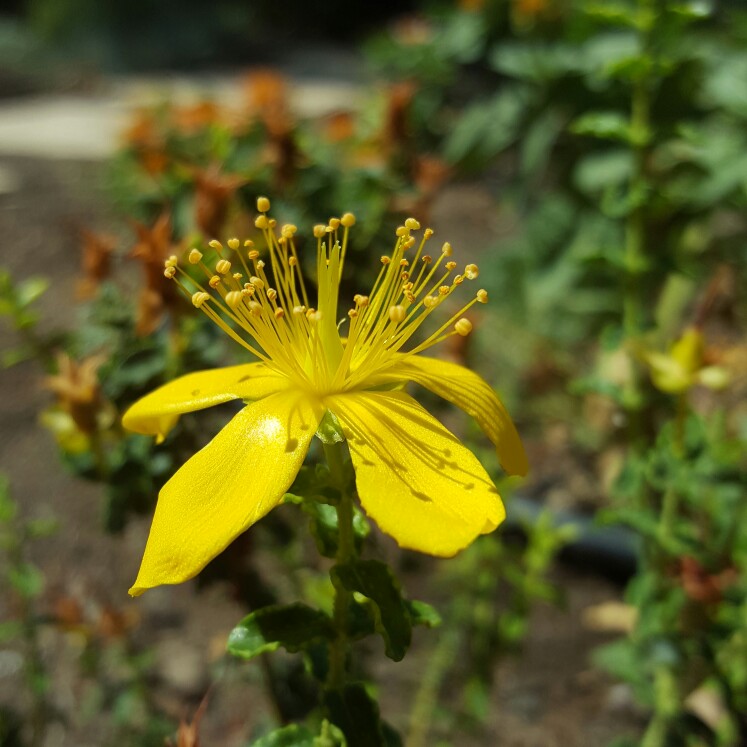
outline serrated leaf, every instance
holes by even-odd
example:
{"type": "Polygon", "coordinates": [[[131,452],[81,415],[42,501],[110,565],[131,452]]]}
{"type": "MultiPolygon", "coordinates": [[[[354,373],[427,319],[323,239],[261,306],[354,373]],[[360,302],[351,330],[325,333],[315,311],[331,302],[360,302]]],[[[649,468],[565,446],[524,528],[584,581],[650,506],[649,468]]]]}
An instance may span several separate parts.
{"type": "Polygon", "coordinates": [[[387,747],[387,741],[384,735],[378,705],[368,694],[364,686],[360,683],[351,683],[341,688],[325,692],[324,703],[332,723],[339,727],[343,733],[349,745],[357,747],[387,747]]]}
{"type": "Polygon", "coordinates": [[[315,735],[305,727],[294,724],[276,730],[251,743],[253,747],[314,747],[315,743],[315,735]]]}
{"type": "Polygon", "coordinates": [[[331,619],[325,613],[300,603],[283,606],[275,605],[262,608],[245,617],[229,634],[227,645],[228,652],[240,658],[250,659],[262,653],[275,650],[281,646],[290,652],[297,652],[316,640],[333,638],[335,634],[331,619]]]}
{"type": "Polygon", "coordinates": [[[385,564],[374,560],[359,560],[348,563],[334,566],[330,572],[334,585],[339,585],[351,592],[358,592],[372,601],[375,608],[375,628],[384,640],[386,655],[395,661],[400,661],[404,656],[411,642],[412,628],[409,613],[401,594],[399,583],[385,564]]]}

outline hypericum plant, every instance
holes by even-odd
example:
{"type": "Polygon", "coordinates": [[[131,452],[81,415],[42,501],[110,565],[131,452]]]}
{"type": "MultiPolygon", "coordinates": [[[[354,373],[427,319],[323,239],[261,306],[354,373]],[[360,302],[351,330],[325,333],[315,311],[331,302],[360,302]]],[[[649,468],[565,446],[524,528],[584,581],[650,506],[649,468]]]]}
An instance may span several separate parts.
{"type": "Polygon", "coordinates": [[[314,306],[302,276],[293,225],[281,226],[279,236],[268,198],[259,197],[256,224],[266,243],[262,253],[249,241],[210,242],[219,257],[211,267],[197,248],[189,253],[189,263],[205,273],[204,286],[181,268],[176,257],[168,258],[164,272],[192,298],[192,303],[259,361],[192,374],[176,379],[135,403],[124,416],[124,426],[143,434],[165,435],[182,414],[235,399],[248,403],[208,445],[191,458],[161,490],[141,569],[130,593],[136,595],[156,585],[179,583],[192,577],[241,533],[281,502],[295,480],[294,497],[316,516],[316,537],[321,549],[336,558],[330,574],[335,591],[332,614],[303,605],[262,608],[245,619],[230,637],[229,649],[246,658],[282,645],[291,650],[317,651],[313,669],[325,684],[325,715],[345,734],[349,744],[385,744],[375,705],[361,685],[348,683],[350,641],[376,630],[384,637],[387,655],[398,661],[406,654],[412,622],[431,620],[422,606],[404,603],[392,572],[382,562],[358,559],[363,530],[356,528],[354,493],[369,516],[403,547],[439,556],[450,557],[501,522],[505,514],[496,486],[473,454],[402,389],[410,380],[418,383],[470,413],[495,445],[503,467],[511,474],[524,474],[528,467],[522,445],[506,410],[492,389],[476,374],[461,366],[418,355],[451,335],[469,335],[473,325],[463,314],[476,303],[488,302],[482,289],[406,352],[404,346],[442,304],[480,273],[476,265],[468,263],[459,274],[447,242],[435,258],[425,251],[434,231],[426,228],[418,240],[419,222],[411,217],[399,229],[392,253],[382,256],[380,273],[368,295],[357,294],[346,314],[340,311],[339,287],[354,218],[350,212],[316,227],[317,300],[314,306]],[[327,463],[310,478],[296,480],[315,433],[322,442],[327,463]],[[316,642],[329,644],[321,659],[316,642]]]}

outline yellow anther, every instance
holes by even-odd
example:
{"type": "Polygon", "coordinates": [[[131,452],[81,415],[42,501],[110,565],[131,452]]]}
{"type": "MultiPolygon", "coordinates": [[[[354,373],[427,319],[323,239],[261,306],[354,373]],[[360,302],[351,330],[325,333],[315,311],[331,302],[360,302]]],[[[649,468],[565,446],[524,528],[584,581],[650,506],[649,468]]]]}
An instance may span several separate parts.
{"type": "Polygon", "coordinates": [[[210,278],[209,282],[209,286],[214,289],[217,289],[221,284],[221,278],[217,275],[215,275],[210,278]]]}
{"type": "Polygon", "coordinates": [[[452,256],[453,250],[451,245],[449,242],[445,242],[442,247],[442,254],[448,257],[452,256]]]}
{"type": "Polygon", "coordinates": [[[297,226],[290,224],[284,224],[281,229],[281,234],[284,238],[288,239],[293,237],[297,231],[297,226]]]}
{"type": "Polygon", "coordinates": [[[305,313],[307,308],[303,305],[298,305],[292,308],[292,310],[294,314],[301,315],[305,313]]]}
{"type": "Polygon", "coordinates": [[[232,291],[227,293],[225,297],[226,302],[231,308],[235,309],[243,303],[244,297],[241,291],[232,291]]]}
{"type": "Polygon", "coordinates": [[[268,221],[269,226],[272,230],[273,229],[277,226],[277,220],[273,218],[270,218],[268,221]]]}
{"type": "Polygon", "coordinates": [[[423,255],[421,259],[421,261],[425,264],[429,264],[433,261],[431,255],[423,255]]]}
{"type": "Polygon", "coordinates": [[[240,292],[244,298],[250,298],[254,296],[255,292],[254,288],[250,285],[246,284],[240,292]]]}
{"type": "Polygon", "coordinates": [[[351,319],[359,316],[359,312],[355,309],[351,309],[348,311],[348,315],[351,319]]]}
{"type": "Polygon", "coordinates": [[[284,247],[287,245],[288,241],[286,237],[282,236],[277,240],[279,245],[284,247]]]}
{"type": "Polygon", "coordinates": [[[394,322],[398,324],[402,322],[405,319],[406,313],[404,306],[398,304],[390,307],[388,313],[390,321],[394,322]]]}
{"type": "Polygon", "coordinates": [[[472,331],[473,327],[471,321],[466,318],[461,318],[455,323],[454,327],[455,331],[461,336],[466,336],[472,331]]]}
{"type": "Polygon", "coordinates": [[[269,288],[267,291],[267,296],[270,301],[275,301],[278,295],[277,291],[273,288],[269,288]]]}
{"type": "Polygon", "coordinates": [[[322,317],[322,313],[318,310],[308,309],[306,316],[310,322],[317,323],[321,321],[322,317]]]}
{"type": "Polygon", "coordinates": [[[169,279],[173,279],[175,277],[176,273],[176,267],[174,266],[167,266],[164,270],[164,276],[169,279]]]}
{"type": "Polygon", "coordinates": [[[256,203],[257,205],[257,210],[262,213],[267,213],[270,209],[270,202],[268,198],[264,196],[259,196],[256,203]]]}
{"type": "Polygon", "coordinates": [[[404,271],[400,274],[400,279],[406,282],[409,280],[410,275],[408,272],[404,271]]]}
{"type": "Polygon", "coordinates": [[[404,225],[402,226],[398,226],[396,230],[395,231],[395,235],[398,237],[402,237],[408,235],[408,229],[404,225]]]}
{"type": "Polygon", "coordinates": [[[250,248],[254,246],[254,244],[253,240],[249,239],[248,239],[244,241],[244,247],[246,248],[250,248]]]}
{"type": "Polygon", "coordinates": [[[192,264],[197,264],[202,260],[203,255],[198,249],[194,248],[190,251],[188,257],[188,261],[192,264]]]}
{"type": "Polygon", "coordinates": [[[454,270],[457,266],[457,263],[453,261],[448,261],[445,265],[446,270],[450,272],[454,270]]]}
{"type": "Polygon", "coordinates": [[[488,293],[485,289],[481,289],[477,291],[476,297],[478,302],[483,304],[488,302],[488,293]]]}
{"type": "Polygon", "coordinates": [[[357,294],[353,297],[357,307],[361,308],[365,308],[369,303],[369,297],[364,295],[357,294]]]}
{"type": "Polygon", "coordinates": [[[217,273],[221,275],[227,275],[231,268],[231,264],[230,261],[225,259],[220,259],[216,264],[215,268],[217,273]]]}
{"type": "Polygon", "coordinates": [[[262,290],[265,284],[263,280],[256,276],[251,276],[250,281],[251,285],[255,287],[258,290],[262,290]]]}
{"type": "Polygon", "coordinates": [[[208,242],[209,246],[214,249],[219,251],[224,248],[223,247],[221,243],[221,242],[216,239],[213,239],[208,242]]]}
{"type": "Polygon", "coordinates": [[[423,305],[427,308],[432,308],[436,306],[439,302],[439,298],[435,296],[430,295],[423,297],[423,305]]]}
{"type": "Polygon", "coordinates": [[[380,260],[383,265],[387,265],[391,262],[391,258],[385,255],[381,256],[380,260]]]}
{"type": "Polygon", "coordinates": [[[432,228],[426,228],[422,237],[426,240],[430,239],[433,236],[434,232],[432,228]]]}
{"type": "Polygon", "coordinates": [[[338,229],[341,223],[340,219],[336,217],[331,217],[328,222],[328,225],[333,231],[338,229]]]}
{"type": "Polygon", "coordinates": [[[410,248],[415,245],[416,241],[414,237],[411,236],[405,240],[402,245],[404,250],[406,250],[410,248]]]}
{"type": "Polygon", "coordinates": [[[326,234],[327,228],[324,224],[318,224],[313,227],[313,235],[317,238],[323,238],[326,234]]]}
{"type": "Polygon", "coordinates": [[[199,308],[205,303],[210,300],[210,296],[207,292],[199,291],[192,294],[192,302],[195,307],[199,308]]]}
{"type": "Polygon", "coordinates": [[[269,226],[269,221],[265,215],[259,215],[255,220],[255,226],[260,229],[267,229],[269,226]]]}
{"type": "Polygon", "coordinates": [[[255,301],[249,301],[248,306],[251,314],[256,317],[260,316],[262,312],[262,308],[261,304],[255,301]]]}
{"type": "Polygon", "coordinates": [[[415,297],[411,290],[406,289],[402,292],[404,296],[408,302],[413,303],[415,299],[415,297]]]}
{"type": "Polygon", "coordinates": [[[292,256],[288,258],[288,263],[290,267],[295,267],[298,263],[296,257],[292,256]]]}
{"type": "Polygon", "coordinates": [[[256,250],[252,250],[248,252],[248,258],[252,261],[256,261],[259,257],[260,256],[258,251],[256,250]]]}
{"type": "Polygon", "coordinates": [[[239,239],[234,237],[234,238],[229,239],[227,242],[228,246],[233,250],[237,250],[239,248],[240,244],[240,243],[239,239]]]}
{"type": "Polygon", "coordinates": [[[248,294],[253,296],[256,292],[254,286],[251,285],[251,283],[245,283],[244,286],[244,291],[248,294]]]}
{"type": "Polygon", "coordinates": [[[465,279],[464,275],[458,274],[460,275],[456,275],[453,281],[454,285],[460,285],[465,279]]]}
{"type": "Polygon", "coordinates": [[[467,278],[471,280],[476,279],[479,275],[479,267],[475,264],[469,264],[465,266],[464,274],[467,278]]]}
{"type": "Polygon", "coordinates": [[[243,278],[243,274],[239,272],[237,272],[232,275],[232,276],[234,280],[238,281],[242,279],[243,278]]]}
{"type": "Polygon", "coordinates": [[[259,270],[260,269],[264,268],[265,264],[266,263],[262,260],[258,260],[260,261],[257,261],[256,266],[259,270]]]}
{"type": "Polygon", "coordinates": [[[164,263],[165,267],[176,267],[178,262],[178,259],[176,255],[171,255],[164,263]]]}
{"type": "Polygon", "coordinates": [[[440,295],[445,296],[449,294],[450,290],[450,286],[444,285],[443,285],[439,287],[438,291],[440,295]]]}
{"type": "Polygon", "coordinates": [[[356,220],[355,216],[351,213],[347,212],[341,217],[340,221],[343,226],[347,228],[351,227],[355,224],[356,220]]]}
{"type": "Polygon", "coordinates": [[[283,309],[281,308],[276,308],[274,312],[274,315],[276,319],[280,319],[284,317],[285,313],[283,309]]]}
{"type": "Polygon", "coordinates": [[[412,290],[414,284],[411,282],[407,282],[403,287],[404,290],[412,290]]]}
{"type": "Polygon", "coordinates": [[[410,230],[419,230],[421,226],[419,222],[414,218],[410,217],[405,220],[405,227],[410,230]]]}
{"type": "Polygon", "coordinates": [[[399,263],[400,267],[408,267],[409,265],[409,261],[405,259],[401,259],[399,263]]]}

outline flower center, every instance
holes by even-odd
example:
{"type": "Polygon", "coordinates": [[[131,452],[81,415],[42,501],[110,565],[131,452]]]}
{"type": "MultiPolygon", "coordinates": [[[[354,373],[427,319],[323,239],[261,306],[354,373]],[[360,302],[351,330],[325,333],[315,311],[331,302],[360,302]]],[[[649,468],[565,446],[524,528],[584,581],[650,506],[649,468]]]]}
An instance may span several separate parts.
{"type": "MultiPolygon", "coordinates": [[[[310,305],[295,242],[296,227],[287,223],[278,230],[277,221],[267,215],[271,204],[262,196],[256,202],[260,213],[254,224],[262,232],[266,249],[261,255],[252,241],[227,240],[228,249],[215,239],[208,243],[217,255],[211,270],[199,249],[191,249],[187,261],[206,277],[204,285],[179,266],[175,255],[166,260],[164,274],[175,280],[196,306],[231,337],[268,366],[292,379],[298,386],[320,395],[363,387],[366,381],[390,367],[402,354],[402,347],[437,308],[466,280],[478,278],[478,266],[470,263],[457,275],[450,243],[444,243],[436,260],[424,251],[434,232],[427,227],[418,241],[415,235],[420,229],[418,221],[410,217],[396,231],[396,241],[391,255],[381,256],[381,269],[369,295],[356,294],[346,318],[338,319],[339,290],[351,228],[356,218],[349,213],[313,228],[317,244],[317,308],[310,305]]],[[[480,289],[473,298],[405,355],[416,354],[453,335],[469,335],[473,324],[462,315],[475,303],[487,303],[487,291],[480,289]]]]}

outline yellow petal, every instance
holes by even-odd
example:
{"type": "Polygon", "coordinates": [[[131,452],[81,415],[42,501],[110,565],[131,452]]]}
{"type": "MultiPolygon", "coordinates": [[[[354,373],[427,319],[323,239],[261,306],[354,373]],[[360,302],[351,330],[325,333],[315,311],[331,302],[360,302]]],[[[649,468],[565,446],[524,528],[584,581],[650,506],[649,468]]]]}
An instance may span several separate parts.
{"type": "Polygon", "coordinates": [[[205,408],[235,399],[258,400],[286,388],[290,384],[287,378],[269,369],[262,363],[252,363],[242,365],[208,370],[187,374],[160,387],[139,400],[127,410],[122,419],[123,427],[141,434],[164,436],[174,425],[181,414],[205,408]]]}
{"type": "Polygon", "coordinates": [[[205,447],[187,462],[161,490],[138,578],[130,591],[133,597],[154,586],[180,583],[194,576],[235,538],[278,504],[298,473],[323,413],[319,404],[297,391],[285,391],[267,397],[246,407],[205,447]]]}
{"type": "Polygon", "coordinates": [[[371,392],[357,391],[327,397],[324,402],[338,417],[346,434],[355,470],[357,488],[362,506],[384,532],[390,535],[403,547],[438,556],[450,557],[468,545],[480,534],[494,529],[506,515],[496,488],[474,455],[410,396],[401,392],[371,392]]]}
{"type": "Polygon", "coordinates": [[[428,357],[413,355],[401,359],[384,377],[393,380],[409,379],[425,387],[463,410],[474,418],[482,430],[494,444],[501,464],[506,472],[513,475],[526,475],[528,470],[527,458],[518,433],[505,407],[489,384],[477,374],[460,365],[428,357]]]}

